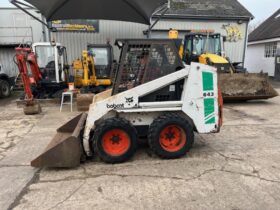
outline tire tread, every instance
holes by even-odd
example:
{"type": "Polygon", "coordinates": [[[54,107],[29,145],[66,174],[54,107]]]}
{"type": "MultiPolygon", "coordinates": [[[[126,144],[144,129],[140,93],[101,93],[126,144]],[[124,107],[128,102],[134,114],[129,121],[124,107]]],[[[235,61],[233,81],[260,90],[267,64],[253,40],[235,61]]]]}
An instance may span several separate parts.
{"type": "Polygon", "coordinates": [[[94,132],[92,143],[92,148],[98,155],[101,160],[107,163],[113,163],[111,164],[117,163],[121,163],[131,158],[136,151],[137,147],[137,133],[136,129],[132,126],[130,122],[125,119],[121,118],[118,118],[114,117],[116,118],[111,118],[99,123],[96,127],[95,131],[94,132]],[[128,153],[124,154],[121,158],[112,158],[112,157],[108,155],[104,155],[102,151],[100,151],[99,146],[99,142],[103,132],[107,127],[107,129],[110,127],[116,127],[127,128],[126,131],[132,135],[131,138],[131,148],[128,153]]]}
{"type": "MultiPolygon", "coordinates": [[[[171,155],[167,155],[162,152],[163,151],[158,150],[157,146],[157,142],[159,130],[158,130],[162,123],[167,121],[178,120],[178,119],[182,120],[190,131],[193,131],[193,126],[190,119],[182,117],[182,116],[177,113],[168,113],[163,115],[162,115],[155,119],[151,125],[150,126],[149,132],[148,135],[148,141],[150,148],[153,152],[154,153],[161,158],[166,159],[173,159],[178,158],[184,155],[185,154],[181,154],[175,155],[177,154],[171,155]]],[[[189,146],[186,148],[186,152],[190,152],[189,151],[193,145],[194,141],[194,132],[191,132],[188,134],[185,135],[189,135],[187,141],[191,141],[189,142],[189,146]]]]}

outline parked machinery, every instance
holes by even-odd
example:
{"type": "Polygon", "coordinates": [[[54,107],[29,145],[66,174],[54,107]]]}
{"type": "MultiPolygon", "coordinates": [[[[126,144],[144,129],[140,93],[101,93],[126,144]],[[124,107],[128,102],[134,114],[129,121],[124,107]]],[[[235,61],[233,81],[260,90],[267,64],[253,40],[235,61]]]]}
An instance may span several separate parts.
{"type": "Polygon", "coordinates": [[[94,95],[103,91],[111,87],[112,83],[113,73],[113,52],[111,44],[89,44],[86,51],[83,51],[81,59],[78,59],[73,62],[74,78],[76,88],[80,88],[80,94],[77,95],[77,107],[79,111],[88,111],[89,107],[92,102],[94,95]]]}
{"type": "Polygon", "coordinates": [[[99,94],[95,95],[88,114],[84,113],[78,116],[58,129],[58,133],[43,153],[30,163],[35,167],[77,167],[81,161],[96,154],[104,161],[108,163],[118,163],[126,161],[133,156],[137,147],[137,138],[147,136],[151,150],[161,158],[178,158],[186,154],[192,147],[194,140],[194,131],[201,133],[211,133],[220,131],[222,120],[222,99],[218,89],[218,82],[216,68],[198,63],[192,63],[189,67],[183,64],[174,40],[145,39],[143,40],[117,40],[116,44],[122,50],[113,88],[99,94]]]}
{"type": "Polygon", "coordinates": [[[6,98],[10,96],[11,94],[12,88],[14,84],[14,78],[9,77],[8,74],[0,63],[0,98],[6,98]]]}
{"type": "Polygon", "coordinates": [[[232,63],[229,58],[226,57],[224,51],[224,38],[220,34],[210,33],[189,33],[185,35],[183,55],[182,56],[185,63],[189,64],[192,62],[197,62],[209,65],[214,66],[218,69],[219,77],[219,84],[221,87],[223,98],[226,101],[232,101],[237,100],[241,101],[261,99],[267,99],[272,98],[278,96],[278,94],[273,88],[269,81],[268,75],[261,73],[259,74],[249,73],[241,66],[238,65],[241,63],[232,63]]]}
{"type": "Polygon", "coordinates": [[[24,110],[24,114],[37,114],[41,112],[41,108],[39,104],[34,99],[41,99],[53,97],[64,90],[67,86],[67,82],[68,68],[66,60],[66,53],[64,47],[57,43],[36,43],[32,45],[32,48],[28,47],[20,47],[16,48],[15,62],[18,66],[18,67],[22,81],[24,87],[25,95],[24,99],[26,103],[24,110]]]}
{"type": "Polygon", "coordinates": [[[74,75],[75,79],[74,79],[76,87],[81,88],[81,92],[92,93],[97,93],[101,92],[106,89],[112,85],[111,77],[111,73],[113,60],[113,56],[112,47],[110,44],[102,45],[91,44],[87,46],[87,50],[82,52],[82,56],[81,59],[78,59],[73,62],[74,75]]]}
{"type": "Polygon", "coordinates": [[[69,72],[69,68],[66,48],[59,43],[51,42],[42,42],[40,43],[34,43],[32,46],[32,50],[35,54],[37,63],[40,71],[42,75],[42,79],[40,80],[40,84],[39,89],[34,91],[34,97],[39,99],[50,98],[60,98],[62,91],[66,88],[68,88],[68,82],[70,73],[69,72]]]}

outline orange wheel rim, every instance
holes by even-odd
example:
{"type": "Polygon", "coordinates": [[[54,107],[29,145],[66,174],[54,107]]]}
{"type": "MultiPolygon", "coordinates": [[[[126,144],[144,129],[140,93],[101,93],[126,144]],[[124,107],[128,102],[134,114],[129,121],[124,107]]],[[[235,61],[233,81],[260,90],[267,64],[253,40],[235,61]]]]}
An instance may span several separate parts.
{"type": "Polygon", "coordinates": [[[161,147],[165,150],[169,152],[176,152],[183,148],[186,143],[187,139],[186,138],[186,134],[184,130],[180,127],[176,125],[170,125],[166,127],[160,132],[160,136],[159,139],[161,147]]]}
{"type": "Polygon", "coordinates": [[[120,129],[113,129],[108,131],[103,135],[102,140],[102,144],[104,151],[108,154],[112,156],[120,156],[126,153],[128,150],[130,146],[131,142],[129,135],[124,131],[120,129]]]}

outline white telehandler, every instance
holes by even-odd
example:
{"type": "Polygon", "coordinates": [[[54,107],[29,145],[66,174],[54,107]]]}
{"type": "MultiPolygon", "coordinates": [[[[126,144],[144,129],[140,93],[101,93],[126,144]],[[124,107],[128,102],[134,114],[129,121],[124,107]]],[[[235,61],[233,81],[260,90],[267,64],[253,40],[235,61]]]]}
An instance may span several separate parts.
{"type": "Polygon", "coordinates": [[[194,132],[203,133],[212,133],[219,132],[222,124],[222,97],[218,89],[216,68],[198,63],[192,63],[189,67],[183,64],[178,53],[178,47],[175,40],[161,40],[157,39],[129,40],[116,40],[116,44],[121,50],[121,54],[113,88],[95,96],[88,112],[81,114],[58,129],[57,134],[43,153],[30,163],[35,167],[60,167],[64,168],[77,167],[83,159],[97,155],[106,163],[121,163],[132,157],[136,150],[138,138],[146,137],[151,150],[161,158],[171,159],[183,156],[191,149],[194,141],[194,132]]]}

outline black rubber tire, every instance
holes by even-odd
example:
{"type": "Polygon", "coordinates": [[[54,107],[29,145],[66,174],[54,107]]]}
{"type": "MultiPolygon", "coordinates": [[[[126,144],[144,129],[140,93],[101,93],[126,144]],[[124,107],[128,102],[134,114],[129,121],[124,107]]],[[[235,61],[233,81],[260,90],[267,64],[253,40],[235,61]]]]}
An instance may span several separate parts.
{"type": "Polygon", "coordinates": [[[11,94],[11,86],[9,82],[5,80],[0,80],[0,96],[4,98],[6,98],[10,96],[11,94]]]}
{"type": "Polygon", "coordinates": [[[122,163],[130,159],[134,154],[137,148],[137,134],[136,130],[130,123],[130,122],[124,119],[120,118],[113,118],[105,120],[105,121],[98,124],[95,129],[91,144],[92,146],[93,151],[97,153],[101,160],[107,163],[115,164],[116,163],[122,163]],[[128,150],[123,154],[119,156],[111,156],[110,154],[106,153],[102,145],[102,141],[103,135],[107,132],[113,129],[120,129],[126,132],[130,138],[130,145],[128,150]]]}
{"type": "Polygon", "coordinates": [[[191,122],[187,117],[183,117],[178,114],[174,113],[170,113],[160,116],[154,120],[150,127],[148,135],[148,142],[151,149],[155,154],[161,158],[166,159],[174,159],[179,158],[185,155],[192,148],[194,141],[194,131],[193,126],[191,122]],[[161,131],[169,125],[176,125],[182,129],[185,132],[186,136],[186,141],[182,148],[177,151],[171,152],[166,150],[161,146],[160,141],[160,135],[161,131]]]}

